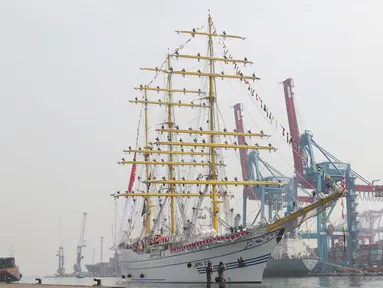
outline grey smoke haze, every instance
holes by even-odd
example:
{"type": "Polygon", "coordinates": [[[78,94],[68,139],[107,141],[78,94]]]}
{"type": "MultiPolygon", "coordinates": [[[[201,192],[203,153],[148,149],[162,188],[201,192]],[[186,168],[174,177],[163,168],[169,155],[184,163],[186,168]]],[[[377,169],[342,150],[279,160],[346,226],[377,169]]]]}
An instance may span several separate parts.
{"type": "MultiPolygon", "coordinates": [[[[72,271],[80,229],[82,212],[87,211],[85,262],[92,263],[92,249],[96,248],[96,260],[99,260],[99,237],[105,236],[105,249],[112,243],[113,201],[108,194],[127,188],[130,170],[117,166],[116,161],[122,157],[122,149],[135,142],[137,110],[127,101],[135,96],[133,86],[148,82],[151,76],[140,72],[139,67],[154,67],[161,62],[168,48],[173,48],[183,42],[173,31],[177,29],[190,29],[207,23],[207,8],[211,9],[217,28],[249,37],[237,53],[255,61],[254,69],[263,80],[257,84],[263,96],[287,126],[283,92],[278,82],[292,76],[296,84],[295,92],[302,120],[300,129],[311,128],[318,142],[339,158],[352,164],[354,169],[370,180],[383,177],[380,160],[383,156],[380,147],[382,123],[380,119],[381,107],[381,69],[383,65],[382,12],[383,4],[379,1],[340,0],[336,1],[201,1],[34,1],[2,0],[0,4],[0,192],[0,255],[7,255],[10,245],[15,250],[17,261],[25,275],[40,275],[53,274],[57,267],[56,252],[59,238],[57,217],[63,217],[63,237],[67,271],[72,271]]],[[[366,202],[360,209],[379,208],[379,204],[366,202]]],[[[291,154],[287,148],[282,151],[292,166],[291,154]]],[[[275,133],[271,128],[264,126],[265,130],[275,133]]],[[[105,252],[104,259],[111,253],[105,252]]]]}

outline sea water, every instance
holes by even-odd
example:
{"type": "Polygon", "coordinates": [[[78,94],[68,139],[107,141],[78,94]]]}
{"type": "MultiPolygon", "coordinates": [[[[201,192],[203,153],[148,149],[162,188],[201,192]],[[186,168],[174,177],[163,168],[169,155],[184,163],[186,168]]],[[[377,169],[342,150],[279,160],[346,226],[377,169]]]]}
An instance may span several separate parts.
{"type": "MultiPolygon", "coordinates": [[[[284,288],[288,287],[295,288],[331,288],[329,287],[344,288],[356,287],[365,288],[383,288],[383,277],[361,276],[353,276],[345,277],[315,277],[297,278],[275,279],[264,279],[263,283],[258,285],[254,284],[250,286],[232,285],[225,285],[229,288],[251,287],[268,288],[266,287],[275,288],[284,288]]],[[[73,285],[94,285],[95,283],[92,278],[54,278],[32,277],[23,277],[21,283],[36,283],[35,278],[42,278],[42,284],[73,285]]],[[[164,284],[158,285],[151,284],[151,285],[138,284],[124,285],[121,282],[122,278],[114,278],[110,277],[102,278],[101,276],[102,285],[109,286],[116,286],[132,288],[139,288],[156,287],[171,288],[175,287],[180,288],[189,288],[206,287],[206,285],[168,285],[164,284]]],[[[216,284],[211,287],[218,287],[216,284]]]]}

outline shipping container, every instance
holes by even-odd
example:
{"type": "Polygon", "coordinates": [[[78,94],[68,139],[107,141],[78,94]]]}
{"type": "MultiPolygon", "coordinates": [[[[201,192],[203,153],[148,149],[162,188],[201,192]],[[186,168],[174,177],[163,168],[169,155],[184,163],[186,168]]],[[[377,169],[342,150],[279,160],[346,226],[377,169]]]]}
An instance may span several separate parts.
{"type": "Polygon", "coordinates": [[[376,244],[371,244],[370,247],[370,262],[372,266],[376,265],[377,266],[381,266],[382,262],[382,248],[380,245],[376,244]]]}

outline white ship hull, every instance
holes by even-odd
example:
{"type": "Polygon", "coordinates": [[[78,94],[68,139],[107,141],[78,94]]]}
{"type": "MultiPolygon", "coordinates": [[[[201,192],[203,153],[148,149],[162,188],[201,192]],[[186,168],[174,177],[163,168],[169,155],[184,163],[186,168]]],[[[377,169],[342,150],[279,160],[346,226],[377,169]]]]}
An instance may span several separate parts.
{"type": "Polygon", "coordinates": [[[211,247],[202,247],[197,250],[191,251],[183,251],[172,255],[166,251],[163,256],[152,257],[146,254],[137,254],[130,250],[119,250],[119,259],[122,274],[126,276],[126,282],[143,283],[176,283],[180,284],[195,283],[206,283],[206,267],[209,259],[213,266],[212,282],[217,275],[217,267],[220,261],[226,265],[225,276],[227,283],[261,283],[265,266],[271,254],[281,237],[282,231],[278,230],[273,232],[264,234],[255,234],[251,233],[247,236],[230,242],[218,243],[211,247]]]}

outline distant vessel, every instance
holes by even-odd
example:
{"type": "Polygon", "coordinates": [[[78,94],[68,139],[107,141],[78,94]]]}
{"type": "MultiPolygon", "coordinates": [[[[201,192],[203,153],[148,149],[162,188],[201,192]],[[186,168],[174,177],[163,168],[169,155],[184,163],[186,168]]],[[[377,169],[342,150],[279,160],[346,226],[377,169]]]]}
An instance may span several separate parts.
{"type": "Polygon", "coordinates": [[[270,258],[267,263],[264,272],[264,278],[273,278],[284,277],[282,278],[291,277],[304,277],[308,275],[314,268],[319,261],[316,259],[309,259],[311,258],[305,259],[278,259],[270,258]]]}
{"type": "Polygon", "coordinates": [[[116,265],[115,258],[113,257],[109,259],[109,262],[99,262],[95,264],[85,264],[85,266],[89,273],[93,276],[97,276],[101,277],[117,275],[120,272],[116,271],[116,265]]]}
{"type": "Polygon", "coordinates": [[[100,270],[100,265],[102,264],[100,261],[99,263],[93,264],[85,264],[85,266],[89,273],[92,273],[90,274],[94,275],[98,274],[100,270]]]}
{"type": "Polygon", "coordinates": [[[308,275],[314,269],[318,262],[318,261],[309,250],[308,248],[301,239],[288,238],[283,241],[283,243],[278,244],[272,255],[268,261],[266,265],[264,273],[264,277],[268,278],[289,277],[304,277],[308,275]]]}
{"type": "Polygon", "coordinates": [[[15,258],[13,257],[3,257],[5,258],[0,258],[0,282],[17,282],[22,278],[22,274],[20,273],[19,268],[15,263],[15,258]]]}

